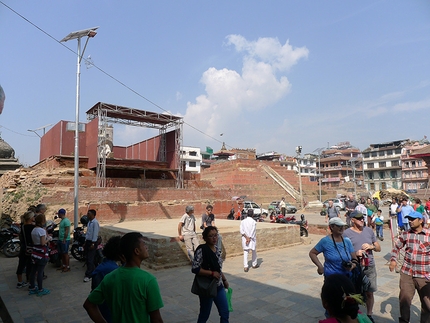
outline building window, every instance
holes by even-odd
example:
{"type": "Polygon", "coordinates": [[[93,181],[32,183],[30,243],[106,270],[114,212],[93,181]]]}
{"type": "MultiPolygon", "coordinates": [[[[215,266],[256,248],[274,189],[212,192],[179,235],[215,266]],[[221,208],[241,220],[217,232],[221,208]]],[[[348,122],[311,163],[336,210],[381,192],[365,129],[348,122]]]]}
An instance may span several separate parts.
{"type": "Polygon", "coordinates": [[[392,155],[393,155],[393,150],[387,150],[387,156],[392,155]]]}
{"type": "Polygon", "coordinates": [[[381,182],[381,186],[380,184],[382,190],[386,190],[387,188],[387,186],[385,182],[381,182]]]}
{"type": "Polygon", "coordinates": [[[382,179],[384,178],[384,172],[379,172],[379,178],[382,179]]]}
{"type": "Polygon", "coordinates": [[[385,167],[386,167],[386,162],[379,162],[379,167],[382,167],[380,168],[385,167]]]}
{"type": "Polygon", "coordinates": [[[395,149],[395,153],[396,155],[400,155],[401,153],[401,148],[397,148],[399,149],[395,149]]]}
{"type": "Polygon", "coordinates": [[[373,152],[371,152],[371,157],[377,157],[377,152],[375,151],[373,152]]]}
{"type": "Polygon", "coordinates": [[[370,180],[374,179],[374,173],[372,172],[368,172],[368,179],[370,179],[370,180]]]}
{"type": "Polygon", "coordinates": [[[417,166],[420,167],[422,166],[422,160],[417,160],[417,166]]]}
{"type": "Polygon", "coordinates": [[[379,151],[378,155],[381,157],[385,156],[385,152],[383,151],[379,151]]]}
{"type": "Polygon", "coordinates": [[[373,169],[374,167],[374,163],[367,163],[367,168],[369,169],[373,169]]]}
{"type": "Polygon", "coordinates": [[[193,161],[190,161],[189,163],[189,167],[197,167],[197,162],[193,161]]]}
{"type": "Polygon", "coordinates": [[[369,183],[369,190],[374,191],[375,189],[375,183],[369,183]]]}
{"type": "Polygon", "coordinates": [[[395,181],[393,181],[392,184],[392,188],[397,189],[398,189],[398,183],[395,181]]]}
{"type": "Polygon", "coordinates": [[[391,162],[391,165],[394,167],[398,167],[399,165],[399,161],[397,160],[395,160],[391,162]]]}
{"type": "Polygon", "coordinates": [[[197,152],[195,151],[189,151],[189,155],[192,156],[197,156],[197,152]]]}
{"type": "Polygon", "coordinates": [[[390,171],[390,178],[396,178],[397,176],[397,171],[390,171]]]}
{"type": "Polygon", "coordinates": [[[370,157],[370,153],[366,152],[368,153],[365,153],[363,154],[363,158],[369,158],[370,157]]]}
{"type": "Polygon", "coordinates": [[[409,162],[404,162],[404,168],[409,168],[409,162]]]}

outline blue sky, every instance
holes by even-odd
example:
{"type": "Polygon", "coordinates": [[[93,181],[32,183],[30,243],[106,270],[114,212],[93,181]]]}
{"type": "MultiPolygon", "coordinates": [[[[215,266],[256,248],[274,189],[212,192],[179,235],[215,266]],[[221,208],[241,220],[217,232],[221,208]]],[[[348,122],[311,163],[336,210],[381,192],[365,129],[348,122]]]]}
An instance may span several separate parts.
{"type": "MultiPolygon", "coordinates": [[[[421,139],[426,135],[430,102],[430,4],[427,0],[337,1],[332,0],[226,1],[100,1],[22,1],[0,0],[0,83],[6,94],[4,110],[0,117],[1,135],[14,149],[21,162],[31,166],[39,159],[39,138],[28,130],[65,120],[75,121],[76,71],[76,40],[65,43],[68,49],[57,42],[73,31],[100,26],[97,36],[90,40],[84,56],[90,55],[97,68],[81,66],[80,121],[86,121],[85,112],[99,101],[150,111],[164,112],[147,100],[174,114],[184,117],[184,145],[219,150],[223,140],[229,148],[255,148],[259,154],[270,151],[294,155],[296,146],[301,144],[304,153],[343,141],[350,141],[352,145],[364,150],[369,144],[408,138],[421,139]],[[114,79],[118,80],[139,94],[129,90],[114,79]]],[[[154,136],[154,131],[114,125],[114,145],[127,145],[154,136]]]]}

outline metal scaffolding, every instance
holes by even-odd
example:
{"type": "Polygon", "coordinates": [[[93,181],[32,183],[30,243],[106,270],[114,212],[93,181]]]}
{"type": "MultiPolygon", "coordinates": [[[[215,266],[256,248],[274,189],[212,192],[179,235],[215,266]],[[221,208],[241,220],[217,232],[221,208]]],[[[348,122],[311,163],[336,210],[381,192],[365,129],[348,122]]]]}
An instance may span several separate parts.
{"type": "Polygon", "coordinates": [[[167,151],[166,136],[167,129],[171,128],[175,128],[175,168],[177,169],[176,188],[183,188],[183,168],[180,159],[180,150],[182,146],[182,130],[183,122],[182,118],[168,114],[162,114],[125,107],[99,102],[87,111],[87,120],[99,119],[98,124],[97,171],[96,169],[97,178],[96,183],[98,187],[106,187],[106,168],[107,146],[107,134],[108,122],[147,128],[159,129],[160,139],[160,148],[158,157],[160,162],[165,162],[167,158],[166,149],[167,151]]]}

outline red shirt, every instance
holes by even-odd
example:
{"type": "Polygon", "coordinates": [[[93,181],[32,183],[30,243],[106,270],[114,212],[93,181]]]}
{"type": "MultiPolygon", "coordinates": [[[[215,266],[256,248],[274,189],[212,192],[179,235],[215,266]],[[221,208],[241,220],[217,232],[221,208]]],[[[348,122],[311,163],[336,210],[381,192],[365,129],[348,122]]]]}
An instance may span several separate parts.
{"type": "Polygon", "coordinates": [[[391,254],[391,260],[395,262],[398,257],[400,250],[405,246],[405,251],[404,262],[401,270],[403,273],[413,277],[424,278],[428,277],[430,272],[430,231],[424,227],[420,233],[416,233],[411,230],[401,234],[397,240],[391,254]]]}

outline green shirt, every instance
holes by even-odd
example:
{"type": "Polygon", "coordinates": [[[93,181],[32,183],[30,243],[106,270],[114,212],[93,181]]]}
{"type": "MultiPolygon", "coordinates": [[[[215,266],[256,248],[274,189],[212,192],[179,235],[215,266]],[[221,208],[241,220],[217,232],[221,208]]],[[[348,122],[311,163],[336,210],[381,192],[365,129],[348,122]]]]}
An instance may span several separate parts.
{"type": "Polygon", "coordinates": [[[151,274],[136,267],[120,267],[106,275],[98,287],[91,292],[87,299],[92,303],[97,304],[101,304],[106,301],[112,313],[113,322],[121,322],[150,323],[150,318],[149,313],[164,307],[156,277],[151,274]]]}
{"type": "Polygon", "coordinates": [[[62,241],[64,240],[65,231],[67,227],[69,227],[69,231],[67,236],[66,239],[66,240],[70,240],[70,231],[71,223],[69,219],[65,217],[65,218],[61,220],[59,227],[59,240],[62,241]]]}

